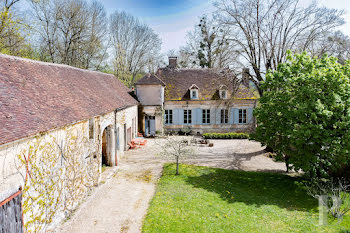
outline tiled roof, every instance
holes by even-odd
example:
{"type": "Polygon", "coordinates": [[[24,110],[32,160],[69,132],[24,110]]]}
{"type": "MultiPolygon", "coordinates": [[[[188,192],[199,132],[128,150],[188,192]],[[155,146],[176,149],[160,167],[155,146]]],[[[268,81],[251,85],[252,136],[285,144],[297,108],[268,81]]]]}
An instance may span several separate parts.
{"type": "MultiPolygon", "coordinates": [[[[222,89],[226,89],[232,94],[234,87],[233,83],[236,78],[235,76],[228,77],[219,72],[209,69],[176,69],[162,68],[157,71],[156,75],[162,80],[166,83],[165,94],[165,100],[189,100],[190,98],[189,89],[192,85],[196,85],[199,89],[199,100],[213,100],[219,98],[219,93],[220,87],[225,87],[222,89]]],[[[240,84],[238,89],[235,93],[234,98],[239,99],[257,99],[256,95],[253,89],[242,84],[240,84]]]]}
{"type": "Polygon", "coordinates": [[[165,83],[161,80],[154,74],[147,74],[137,82],[136,81],[136,85],[161,85],[165,86],[165,83]]]}
{"type": "Polygon", "coordinates": [[[129,95],[128,90],[123,84],[112,75],[80,69],[68,66],[41,62],[15,57],[4,55],[0,55],[0,145],[6,143],[42,132],[57,128],[96,116],[110,112],[118,108],[137,105],[137,101],[129,95]]]}

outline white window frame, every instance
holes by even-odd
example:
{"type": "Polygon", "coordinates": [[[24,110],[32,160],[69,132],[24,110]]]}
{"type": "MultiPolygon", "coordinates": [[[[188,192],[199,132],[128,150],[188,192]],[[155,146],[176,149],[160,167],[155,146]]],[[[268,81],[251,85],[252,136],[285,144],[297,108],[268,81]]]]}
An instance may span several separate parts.
{"type": "Polygon", "coordinates": [[[190,93],[191,95],[191,99],[198,99],[198,90],[196,89],[191,89],[190,93]],[[195,93],[195,97],[193,97],[193,93],[195,93]]]}
{"type": "Polygon", "coordinates": [[[166,125],[170,125],[173,124],[173,110],[171,109],[165,109],[165,123],[166,125]]]}
{"type": "Polygon", "coordinates": [[[227,99],[227,90],[220,90],[220,98],[223,99],[227,99]]]}
{"type": "Polygon", "coordinates": [[[184,112],[184,124],[192,124],[192,110],[190,109],[185,109],[184,112]]]}
{"type": "Polygon", "coordinates": [[[202,124],[210,124],[210,109],[202,109],[202,124]]]}
{"type": "Polygon", "coordinates": [[[239,119],[238,120],[239,124],[247,124],[247,109],[239,109],[239,113],[238,115],[239,119]]]}

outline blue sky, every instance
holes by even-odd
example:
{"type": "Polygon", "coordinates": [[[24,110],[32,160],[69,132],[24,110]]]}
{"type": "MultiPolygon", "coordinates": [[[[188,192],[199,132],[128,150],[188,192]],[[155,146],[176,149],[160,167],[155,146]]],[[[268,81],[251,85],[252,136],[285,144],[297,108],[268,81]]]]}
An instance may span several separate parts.
{"type": "MultiPolygon", "coordinates": [[[[181,46],[186,45],[186,37],[187,31],[192,30],[194,26],[198,21],[200,16],[204,14],[210,15],[215,9],[213,5],[214,0],[100,0],[105,6],[108,14],[112,13],[116,10],[123,10],[132,14],[149,25],[159,34],[162,41],[162,52],[165,53],[169,50],[173,49],[177,50],[181,46]]],[[[320,4],[330,8],[345,9],[347,12],[344,19],[348,22],[340,29],[346,34],[350,36],[350,0],[320,0],[320,4]]],[[[313,0],[301,0],[302,4],[313,0]]]]}
{"type": "Polygon", "coordinates": [[[213,0],[100,0],[105,6],[108,14],[112,13],[116,10],[123,10],[130,13],[135,16],[139,17],[139,19],[151,26],[159,35],[162,40],[162,52],[165,53],[169,50],[173,49],[177,50],[181,46],[186,45],[186,35],[187,31],[192,30],[195,24],[199,21],[199,17],[204,14],[210,14],[214,11],[213,0]]]}

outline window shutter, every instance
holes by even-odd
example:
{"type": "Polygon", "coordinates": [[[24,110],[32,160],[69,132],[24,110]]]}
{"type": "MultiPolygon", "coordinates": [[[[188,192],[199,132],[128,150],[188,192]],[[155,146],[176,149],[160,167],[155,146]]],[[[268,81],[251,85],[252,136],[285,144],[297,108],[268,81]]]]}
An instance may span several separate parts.
{"type": "Polygon", "coordinates": [[[229,120],[229,124],[234,124],[234,118],[235,120],[234,115],[234,108],[232,108],[230,109],[229,120]]]}
{"type": "Polygon", "coordinates": [[[196,124],[196,120],[197,114],[196,109],[191,109],[192,118],[191,125],[192,125],[196,124]]]}
{"type": "Polygon", "coordinates": [[[202,109],[198,108],[194,110],[196,113],[196,117],[195,124],[202,124],[202,109]]]}
{"type": "Polygon", "coordinates": [[[253,113],[253,108],[248,108],[247,111],[247,123],[252,123],[253,113]]]}
{"type": "Polygon", "coordinates": [[[177,108],[173,109],[173,123],[174,125],[178,125],[179,123],[179,109],[175,109],[177,108]]]}
{"type": "Polygon", "coordinates": [[[216,113],[216,124],[221,124],[221,109],[215,109],[216,113]]]}
{"type": "Polygon", "coordinates": [[[234,109],[234,124],[238,124],[239,122],[239,109],[235,108],[234,109]]]}
{"type": "Polygon", "coordinates": [[[183,125],[184,123],[184,109],[178,109],[178,123],[177,121],[178,125],[183,125]]]}

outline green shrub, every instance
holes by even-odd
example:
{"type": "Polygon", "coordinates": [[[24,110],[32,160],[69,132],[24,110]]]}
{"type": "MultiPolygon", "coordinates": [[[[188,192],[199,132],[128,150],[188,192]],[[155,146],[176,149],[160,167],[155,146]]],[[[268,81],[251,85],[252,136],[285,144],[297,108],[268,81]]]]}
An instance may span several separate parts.
{"type": "Polygon", "coordinates": [[[249,138],[249,134],[245,133],[204,133],[203,136],[206,139],[247,139],[249,138]]]}

